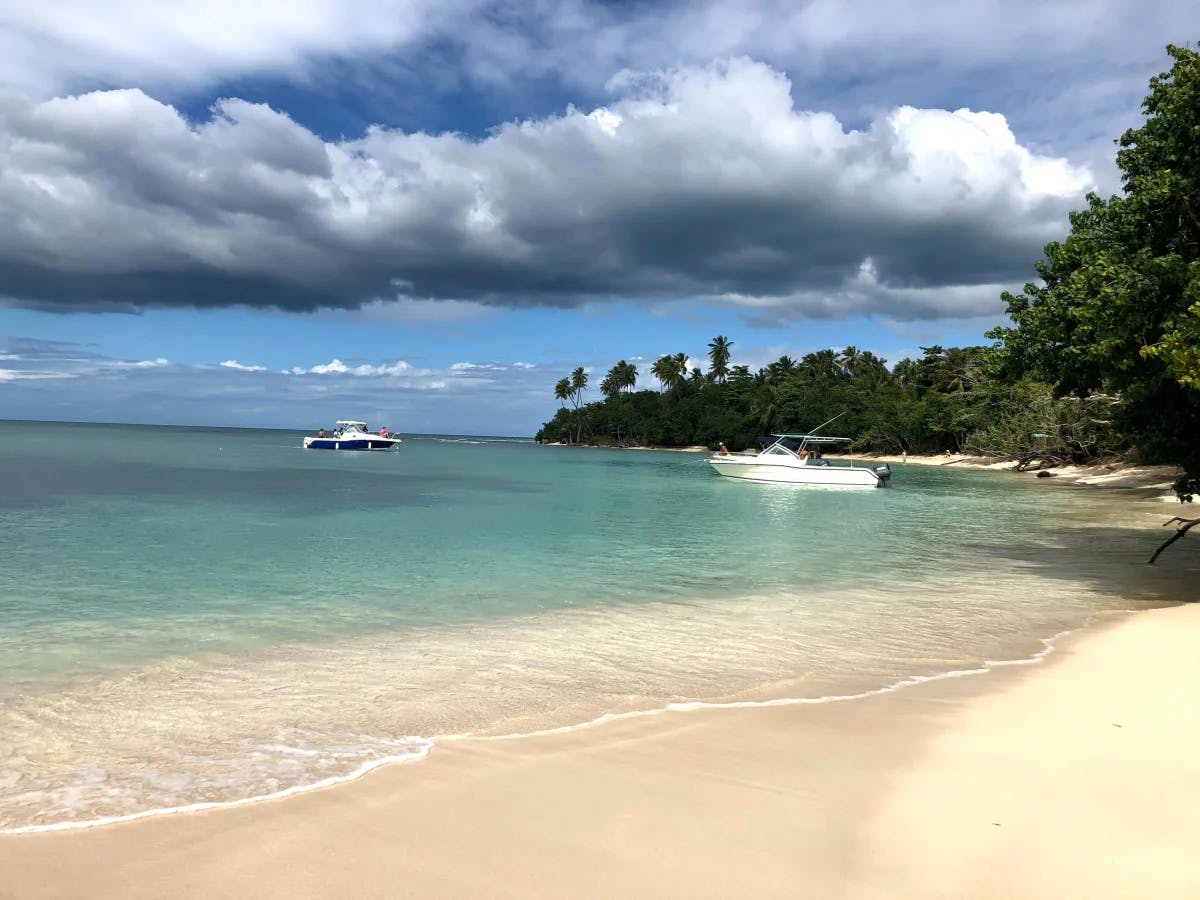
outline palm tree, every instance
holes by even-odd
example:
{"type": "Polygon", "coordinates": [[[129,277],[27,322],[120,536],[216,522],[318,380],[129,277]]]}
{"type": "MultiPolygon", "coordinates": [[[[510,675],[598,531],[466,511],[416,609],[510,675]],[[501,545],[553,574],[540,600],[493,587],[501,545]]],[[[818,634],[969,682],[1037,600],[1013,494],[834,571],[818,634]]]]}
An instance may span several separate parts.
{"type": "Polygon", "coordinates": [[[841,371],[846,375],[853,376],[858,373],[862,360],[862,355],[856,347],[852,346],[848,346],[841,353],[837,360],[838,365],[841,371]]]}
{"type": "Polygon", "coordinates": [[[566,378],[562,378],[555,384],[554,395],[556,399],[560,400],[560,404],[565,408],[565,401],[571,397],[571,388],[570,381],[566,378]]]}
{"type": "Polygon", "coordinates": [[[617,364],[616,369],[620,371],[618,388],[630,391],[636,384],[638,374],[637,366],[622,360],[617,364]]]}
{"type": "Polygon", "coordinates": [[[576,368],[571,375],[571,395],[577,408],[582,402],[582,393],[587,389],[588,383],[588,374],[582,366],[576,368]]]}
{"type": "Polygon", "coordinates": [[[582,396],[588,385],[588,374],[581,365],[575,369],[571,376],[571,383],[570,396],[575,406],[577,426],[576,435],[576,443],[581,443],[585,423],[582,408],[582,396]]]}
{"type": "Polygon", "coordinates": [[[621,360],[610,369],[600,386],[601,392],[607,397],[614,397],[623,391],[630,389],[636,384],[637,374],[636,366],[632,365],[625,360],[621,360]]]}
{"type": "Polygon", "coordinates": [[[840,370],[837,360],[837,356],[833,350],[827,349],[808,354],[801,360],[800,369],[805,371],[812,379],[823,379],[839,374],[840,370]]]}
{"type": "Polygon", "coordinates": [[[676,387],[682,382],[685,372],[686,354],[680,353],[673,355],[666,355],[658,359],[651,368],[652,373],[662,384],[664,389],[672,389],[676,387]]]}
{"type": "Polygon", "coordinates": [[[651,373],[656,379],[660,381],[660,392],[668,386],[670,380],[671,356],[662,356],[653,363],[651,367],[651,373]]]}
{"type": "Polygon", "coordinates": [[[784,378],[796,371],[796,363],[790,356],[782,355],[776,362],[770,363],[767,367],[767,375],[769,379],[774,380],[784,378]]]}
{"type": "Polygon", "coordinates": [[[733,343],[724,336],[718,335],[709,343],[710,373],[717,382],[724,383],[727,379],[729,372],[730,350],[733,343]]]}
{"type": "Polygon", "coordinates": [[[637,376],[637,367],[621,359],[609,372],[601,386],[601,391],[607,396],[615,396],[621,392],[630,389],[636,384],[637,376]],[[608,388],[604,387],[607,382],[608,388]]]}
{"type": "Polygon", "coordinates": [[[688,354],[684,353],[678,353],[672,357],[671,360],[676,368],[676,376],[671,384],[672,388],[676,388],[683,383],[684,378],[688,377],[688,354]]]}

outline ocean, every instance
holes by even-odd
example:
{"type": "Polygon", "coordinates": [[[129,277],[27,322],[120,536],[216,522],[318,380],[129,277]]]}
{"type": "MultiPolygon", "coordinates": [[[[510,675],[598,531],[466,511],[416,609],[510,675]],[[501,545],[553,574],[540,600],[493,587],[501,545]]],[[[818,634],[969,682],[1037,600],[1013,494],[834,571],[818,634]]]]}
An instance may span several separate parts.
{"type": "Polygon", "coordinates": [[[418,761],[445,741],[507,738],[633,714],[670,714],[697,702],[832,701],[1006,662],[1035,662],[1059,636],[1104,613],[1185,599],[1195,572],[1143,565],[1158,538],[1130,525],[1176,514],[1116,492],[1044,482],[1031,476],[897,465],[892,489],[820,489],[740,483],[714,475],[700,454],[541,447],[528,440],[416,435],[391,454],[304,451],[297,431],[0,422],[0,831],[74,827],[159,812],[252,801],[355,777],[386,761],[418,761]]]}

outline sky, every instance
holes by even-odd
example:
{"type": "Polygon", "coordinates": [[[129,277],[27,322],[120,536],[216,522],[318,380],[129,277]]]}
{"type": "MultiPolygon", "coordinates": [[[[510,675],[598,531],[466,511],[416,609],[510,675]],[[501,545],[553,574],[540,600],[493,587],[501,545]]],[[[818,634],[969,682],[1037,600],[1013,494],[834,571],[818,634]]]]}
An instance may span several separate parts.
{"type": "Polygon", "coordinates": [[[657,387],[649,368],[663,354],[684,352],[699,366],[714,335],[732,340],[732,363],[758,368],[779,357],[853,345],[895,362],[927,346],[975,344],[1005,317],[1001,294],[1031,281],[1043,245],[1063,237],[1088,191],[1119,192],[1112,140],[1138,123],[1149,77],[1167,68],[1166,44],[1194,41],[1183,23],[1200,21],[1200,0],[995,0],[692,0],[688,2],[493,0],[208,0],[149,5],[138,0],[0,0],[0,418],[308,429],[350,417],[401,432],[531,436],[555,412],[554,382],[583,365],[594,386],[622,358],[638,365],[640,387],[657,387]]]}

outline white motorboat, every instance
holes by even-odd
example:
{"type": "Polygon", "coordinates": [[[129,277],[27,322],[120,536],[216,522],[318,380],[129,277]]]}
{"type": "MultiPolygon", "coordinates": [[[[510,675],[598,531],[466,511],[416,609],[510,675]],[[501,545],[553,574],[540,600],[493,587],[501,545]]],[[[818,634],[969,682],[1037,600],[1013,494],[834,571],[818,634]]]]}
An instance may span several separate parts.
{"type": "Polygon", "coordinates": [[[850,438],[808,434],[783,433],[770,435],[774,440],[756,455],[719,452],[707,460],[719,475],[756,482],[858,487],[889,487],[891,482],[891,470],[887,464],[857,465],[851,460],[846,464],[833,464],[822,455],[823,447],[849,444],[850,438]]]}
{"type": "Polygon", "coordinates": [[[311,449],[367,451],[372,450],[390,450],[397,447],[402,443],[401,438],[390,434],[382,427],[378,433],[369,432],[367,423],[351,420],[337,420],[337,428],[330,432],[321,429],[316,436],[306,436],[303,440],[303,448],[311,449]]]}

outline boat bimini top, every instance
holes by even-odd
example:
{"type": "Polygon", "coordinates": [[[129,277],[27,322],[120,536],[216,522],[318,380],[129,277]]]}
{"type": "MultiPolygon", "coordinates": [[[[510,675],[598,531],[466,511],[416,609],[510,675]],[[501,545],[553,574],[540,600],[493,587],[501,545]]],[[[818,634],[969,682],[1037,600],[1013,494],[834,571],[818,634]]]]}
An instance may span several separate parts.
{"type": "Polygon", "coordinates": [[[760,442],[764,448],[759,455],[785,454],[797,456],[806,448],[841,444],[848,445],[852,439],[847,437],[838,437],[805,433],[773,433],[767,438],[763,438],[760,442]]]}

